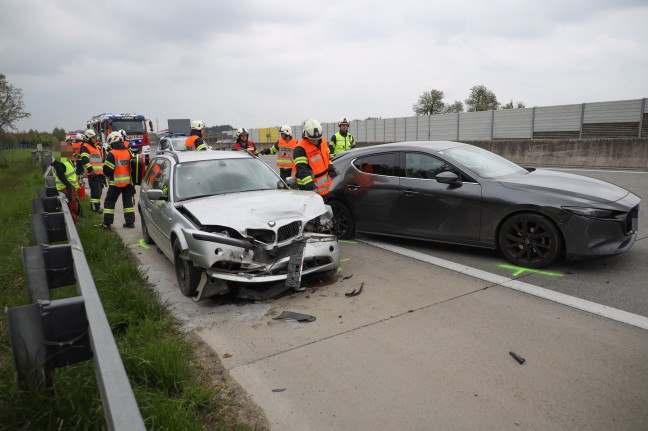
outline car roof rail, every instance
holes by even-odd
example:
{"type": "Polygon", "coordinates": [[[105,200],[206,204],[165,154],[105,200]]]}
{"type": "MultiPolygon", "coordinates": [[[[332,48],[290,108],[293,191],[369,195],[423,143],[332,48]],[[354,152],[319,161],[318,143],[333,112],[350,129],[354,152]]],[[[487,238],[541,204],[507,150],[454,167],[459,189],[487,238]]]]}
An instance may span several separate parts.
{"type": "Polygon", "coordinates": [[[178,159],[178,155],[176,152],[168,150],[161,150],[158,154],[160,155],[164,155],[168,154],[172,155],[175,160],[176,164],[180,164],[179,157],[178,159]]]}

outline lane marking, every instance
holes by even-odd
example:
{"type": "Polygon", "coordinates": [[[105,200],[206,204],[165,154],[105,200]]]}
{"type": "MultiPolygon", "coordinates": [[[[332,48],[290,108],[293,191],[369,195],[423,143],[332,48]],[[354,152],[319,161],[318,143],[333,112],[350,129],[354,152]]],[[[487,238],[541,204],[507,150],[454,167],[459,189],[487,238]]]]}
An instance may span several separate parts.
{"type": "Polygon", "coordinates": [[[596,315],[646,330],[648,330],[648,318],[611,307],[571,296],[543,288],[467,266],[421,253],[401,247],[383,243],[378,241],[364,240],[358,240],[366,244],[437,266],[525,293],[596,315]]]}

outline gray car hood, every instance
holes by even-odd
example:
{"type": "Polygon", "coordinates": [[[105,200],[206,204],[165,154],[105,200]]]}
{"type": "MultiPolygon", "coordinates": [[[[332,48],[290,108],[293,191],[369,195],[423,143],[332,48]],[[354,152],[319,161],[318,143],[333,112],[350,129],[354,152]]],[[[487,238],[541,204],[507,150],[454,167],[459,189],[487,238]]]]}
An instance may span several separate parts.
{"type": "Polygon", "coordinates": [[[250,228],[269,228],[269,222],[275,222],[278,227],[297,220],[304,222],[326,213],[328,209],[320,195],[310,192],[291,190],[266,190],[218,195],[195,199],[178,204],[186,209],[203,225],[217,225],[230,227],[242,232],[250,228]]]}
{"type": "Polygon", "coordinates": [[[579,200],[596,202],[600,203],[615,202],[626,196],[629,192],[623,188],[607,182],[588,177],[575,174],[541,169],[538,169],[528,174],[523,176],[502,180],[500,182],[502,186],[513,189],[529,191],[566,197],[570,196],[579,200]]]}

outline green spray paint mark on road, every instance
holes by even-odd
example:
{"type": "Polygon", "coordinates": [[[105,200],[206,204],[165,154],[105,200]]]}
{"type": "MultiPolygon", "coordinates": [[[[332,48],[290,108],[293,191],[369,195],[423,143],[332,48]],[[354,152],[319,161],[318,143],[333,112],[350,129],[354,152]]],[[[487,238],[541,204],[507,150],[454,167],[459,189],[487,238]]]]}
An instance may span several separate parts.
{"type": "Polygon", "coordinates": [[[339,243],[356,244],[358,243],[356,241],[344,240],[338,240],[339,243]]]}
{"type": "Polygon", "coordinates": [[[340,262],[348,261],[352,260],[349,258],[344,258],[346,259],[341,259],[340,262]]]}
{"type": "Polygon", "coordinates": [[[131,244],[130,247],[141,247],[145,249],[149,249],[149,245],[146,244],[143,239],[141,239],[137,242],[139,243],[131,244]]]}
{"type": "Polygon", "coordinates": [[[506,269],[510,269],[514,270],[513,277],[518,276],[523,274],[526,272],[534,274],[544,275],[552,277],[562,277],[563,274],[545,271],[537,270],[521,267],[516,266],[508,264],[498,264],[499,267],[506,269]]]}

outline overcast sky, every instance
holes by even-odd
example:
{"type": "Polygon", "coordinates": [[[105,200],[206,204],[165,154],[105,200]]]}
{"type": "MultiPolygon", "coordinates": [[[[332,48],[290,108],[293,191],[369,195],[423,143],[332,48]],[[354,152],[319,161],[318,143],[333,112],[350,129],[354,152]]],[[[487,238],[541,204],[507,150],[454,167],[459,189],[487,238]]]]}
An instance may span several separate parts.
{"type": "Polygon", "coordinates": [[[16,124],[20,130],[82,129],[90,116],[105,112],[141,112],[164,129],[168,118],[202,119],[209,126],[225,124],[250,128],[300,124],[309,117],[331,123],[343,116],[354,119],[414,116],[412,106],[424,90],[443,90],[446,102],[467,99],[471,87],[482,84],[495,93],[500,103],[523,101],[527,107],[648,98],[648,2],[644,0],[505,0],[296,1],[241,0],[226,2],[124,0],[0,0],[0,70],[11,84],[23,90],[25,107],[33,116],[16,124]]]}

